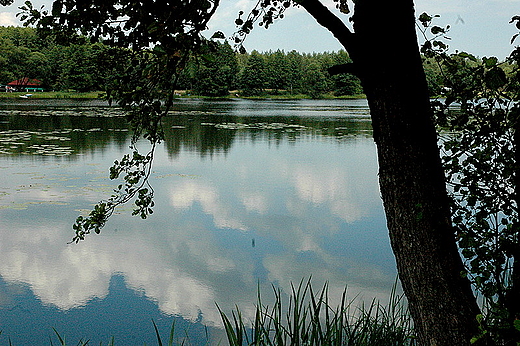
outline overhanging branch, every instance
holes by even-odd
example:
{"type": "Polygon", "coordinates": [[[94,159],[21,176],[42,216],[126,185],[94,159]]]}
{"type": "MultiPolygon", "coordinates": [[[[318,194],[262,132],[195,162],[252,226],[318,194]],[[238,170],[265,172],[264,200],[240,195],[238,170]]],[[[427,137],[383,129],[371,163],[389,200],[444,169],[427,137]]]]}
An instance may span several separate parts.
{"type": "Polygon", "coordinates": [[[336,39],[340,42],[350,55],[355,54],[355,35],[345,24],[345,23],[318,0],[302,0],[297,3],[305,8],[305,9],[318,23],[331,32],[336,39]]]}

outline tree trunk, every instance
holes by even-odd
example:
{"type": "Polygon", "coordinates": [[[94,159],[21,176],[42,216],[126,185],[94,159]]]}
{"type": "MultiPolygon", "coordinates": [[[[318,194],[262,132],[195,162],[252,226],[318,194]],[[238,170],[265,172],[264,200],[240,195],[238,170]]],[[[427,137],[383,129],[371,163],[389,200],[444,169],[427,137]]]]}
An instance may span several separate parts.
{"type": "Polygon", "coordinates": [[[300,3],[317,21],[331,31],[346,48],[353,61],[353,66],[343,66],[339,69],[354,71],[361,80],[370,108],[378,154],[380,188],[385,210],[392,248],[396,258],[398,271],[421,345],[470,345],[470,339],[479,333],[476,318],[480,311],[468,280],[462,275],[465,271],[457,248],[452,226],[450,208],[428,93],[427,85],[417,42],[413,0],[356,0],[353,18],[354,33],[319,5],[316,0],[305,0],[300,3]]]}
{"type": "Polygon", "coordinates": [[[472,292],[469,281],[462,276],[464,269],[456,244],[451,224],[448,200],[436,142],[435,134],[425,121],[432,112],[424,105],[424,96],[409,86],[416,86],[413,76],[400,76],[400,82],[393,82],[394,78],[380,76],[379,80],[364,84],[370,106],[378,154],[380,188],[385,210],[391,243],[396,259],[398,271],[409,305],[421,345],[469,345],[469,340],[478,334],[476,317],[480,312],[472,292]],[[401,82],[410,82],[406,90],[401,82]]]}
{"type": "Polygon", "coordinates": [[[358,42],[367,42],[353,56],[354,64],[358,64],[359,74],[369,103],[378,155],[380,188],[386,214],[391,243],[396,259],[399,276],[405,292],[421,345],[469,345],[470,339],[478,334],[476,318],[480,312],[468,280],[462,276],[464,269],[457,247],[453,231],[444,174],[441,163],[427,85],[417,44],[413,0],[387,1],[356,1],[354,27],[358,42]]]}

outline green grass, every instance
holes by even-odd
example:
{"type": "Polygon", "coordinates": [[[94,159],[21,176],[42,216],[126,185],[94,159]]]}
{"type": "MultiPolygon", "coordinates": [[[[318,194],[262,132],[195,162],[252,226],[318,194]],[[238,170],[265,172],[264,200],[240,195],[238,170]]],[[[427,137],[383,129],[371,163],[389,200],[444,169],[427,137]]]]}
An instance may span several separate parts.
{"type": "MultiPolygon", "coordinates": [[[[86,92],[62,91],[46,91],[44,92],[30,92],[32,99],[94,99],[99,98],[102,92],[98,91],[86,92]]],[[[266,95],[258,96],[244,97],[240,96],[239,98],[254,99],[292,100],[311,99],[310,95],[302,94],[264,94],[266,95]]],[[[346,96],[335,96],[331,94],[322,94],[319,99],[362,99],[367,97],[363,94],[346,96]]],[[[196,95],[191,95],[184,93],[179,98],[193,98],[216,99],[238,98],[233,93],[228,96],[216,97],[211,97],[196,95]]],[[[28,93],[26,92],[0,92],[0,99],[7,99],[18,98],[28,93]]]]}
{"type": "MultiPolygon", "coordinates": [[[[313,290],[310,280],[306,282],[302,281],[297,287],[291,285],[291,295],[284,299],[281,290],[273,287],[274,301],[272,307],[264,305],[259,292],[254,321],[245,321],[238,306],[228,316],[219,308],[227,340],[219,342],[218,345],[243,346],[247,345],[256,346],[341,346],[416,346],[416,341],[414,335],[412,321],[402,295],[396,294],[396,284],[392,289],[388,305],[383,305],[374,300],[369,304],[354,305],[355,300],[347,301],[346,294],[348,289],[344,290],[339,306],[332,307],[329,303],[328,287],[326,283],[318,293],[313,290]]],[[[160,335],[157,325],[152,321],[158,346],[192,345],[186,331],[183,337],[176,337],[175,322],[171,326],[167,339],[160,335]]],[[[90,341],[81,339],[71,344],[67,342],[65,336],[53,328],[56,345],[66,346],[70,345],[83,346],[90,345],[90,341]]],[[[113,337],[105,345],[114,346],[116,343],[113,337]]],[[[55,346],[52,337],[48,344],[55,346]]],[[[209,340],[204,344],[209,346],[209,340]]],[[[206,340],[210,339],[206,333],[206,340]]],[[[9,338],[8,345],[12,345],[9,338]]]]}
{"type": "Polygon", "coordinates": [[[259,295],[255,319],[249,323],[245,323],[238,307],[232,312],[231,317],[220,311],[230,346],[256,345],[258,346],[311,345],[378,346],[411,346],[416,344],[411,319],[403,300],[403,296],[397,295],[394,286],[389,303],[385,306],[374,300],[369,306],[363,305],[354,308],[353,301],[346,301],[346,288],[339,306],[333,307],[329,305],[328,289],[326,284],[316,295],[309,281],[305,283],[301,282],[297,288],[293,286],[287,307],[283,303],[282,295],[279,289],[274,289],[275,301],[272,307],[264,306],[259,295]]]}
{"type": "MultiPolygon", "coordinates": [[[[29,92],[32,94],[31,99],[94,99],[99,97],[100,92],[29,92]]],[[[0,99],[13,98],[18,98],[23,95],[28,94],[27,92],[0,92],[0,99]]]]}

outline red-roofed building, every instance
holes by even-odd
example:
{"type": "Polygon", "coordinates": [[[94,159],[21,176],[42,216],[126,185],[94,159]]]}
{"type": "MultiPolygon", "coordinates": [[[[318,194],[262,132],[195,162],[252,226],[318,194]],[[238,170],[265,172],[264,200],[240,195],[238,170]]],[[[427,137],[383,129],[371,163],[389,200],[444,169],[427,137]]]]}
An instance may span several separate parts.
{"type": "Polygon", "coordinates": [[[42,85],[43,83],[39,80],[35,79],[24,78],[17,80],[11,82],[7,84],[10,87],[15,88],[22,91],[43,91],[42,85]]]}

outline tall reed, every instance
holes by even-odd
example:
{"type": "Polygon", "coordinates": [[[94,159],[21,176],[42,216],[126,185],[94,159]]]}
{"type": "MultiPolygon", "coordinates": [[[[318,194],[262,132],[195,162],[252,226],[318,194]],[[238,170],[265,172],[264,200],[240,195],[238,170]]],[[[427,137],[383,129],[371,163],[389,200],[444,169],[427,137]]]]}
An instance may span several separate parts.
{"type": "MultiPolygon", "coordinates": [[[[347,288],[343,292],[340,303],[334,307],[329,303],[328,284],[324,285],[320,291],[314,292],[310,279],[304,283],[303,279],[297,287],[291,284],[291,292],[286,306],[281,290],[273,286],[274,300],[272,307],[263,304],[259,289],[254,320],[246,323],[237,305],[229,317],[217,306],[220,312],[229,346],[283,346],[288,345],[297,346],[416,346],[416,341],[414,335],[412,322],[402,295],[397,294],[395,284],[392,289],[388,305],[383,305],[374,299],[367,305],[354,306],[355,299],[347,300],[347,288]]],[[[206,340],[204,344],[190,339],[186,330],[183,337],[176,337],[175,322],[171,326],[168,337],[163,339],[156,324],[152,321],[158,346],[189,345],[203,346],[209,345],[210,339],[206,328],[206,340]]],[[[66,346],[71,344],[53,328],[58,345],[66,346]]],[[[71,345],[82,346],[91,345],[90,340],[81,339],[71,345]]],[[[106,345],[115,346],[115,341],[112,336],[106,345]]],[[[50,346],[55,345],[50,338],[50,346]]],[[[7,345],[12,345],[10,338],[7,345]]]]}
{"type": "Polygon", "coordinates": [[[288,306],[284,307],[281,290],[273,287],[275,299],[272,308],[263,305],[259,293],[254,321],[249,324],[245,322],[238,307],[232,312],[230,317],[219,308],[227,337],[230,346],[258,345],[295,346],[327,345],[362,346],[411,346],[416,345],[412,322],[402,295],[397,294],[395,284],[391,292],[389,303],[385,306],[374,300],[368,305],[353,306],[354,300],[347,301],[345,288],[339,306],[334,308],[329,304],[328,285],[324,285],[320,292],[315,293],[309,278],[307,282],[301,281],[297,288],[291,284],[291,293],[288,299],[288,306]]]}

